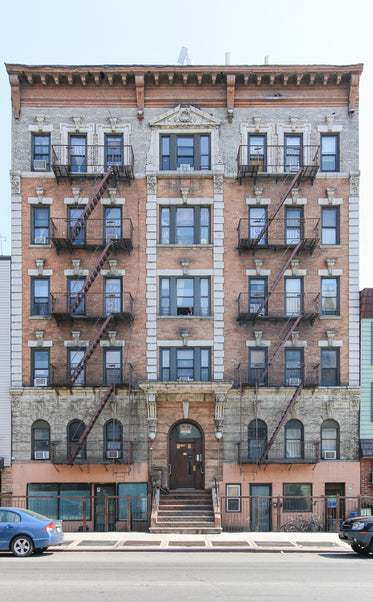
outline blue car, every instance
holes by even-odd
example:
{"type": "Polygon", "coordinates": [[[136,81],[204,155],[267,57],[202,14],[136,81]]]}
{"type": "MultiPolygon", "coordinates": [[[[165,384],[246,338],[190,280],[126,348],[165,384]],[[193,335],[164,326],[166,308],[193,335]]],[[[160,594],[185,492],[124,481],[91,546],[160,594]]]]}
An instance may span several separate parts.
{"type": "Polygon", "coordinates": [[[9,507],[0,507],[0,550],[10,550],[15,556],[24,557],[28,556],[34,552],[44,552],[48,547],[62,544],[64,537],[61,521],[48,518],[29,510],[9,507]]]}

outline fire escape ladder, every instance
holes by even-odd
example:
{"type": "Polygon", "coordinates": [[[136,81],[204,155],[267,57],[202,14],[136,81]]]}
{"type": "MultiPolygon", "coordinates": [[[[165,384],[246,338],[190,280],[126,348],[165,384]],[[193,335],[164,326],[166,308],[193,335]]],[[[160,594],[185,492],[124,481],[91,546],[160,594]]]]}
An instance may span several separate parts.
{"type": "Polygon", "coordinates": [[[70,312],[75,313],[79,307],[86,293],[88,292],[99,273],[105,262],[107,258],[110,254],[112,249],[113,240],[109,240],[94,266],[88,275],[82,287],[79,292],[75,295],[71,301],[70,306],[70,312]]]}
{"type": "Polygon", "coordinates": [[[111,313],[105,320],[95,338],[91,343],[88,348],[81,360],[76,366],[70,375],[70,385],[73,385],[84,368],[97,347],[100,341],[103,337],[107,331],[110,321],[114,318],[111,313]]]}
{"type": "Polygon", "coordinates": [[[257,237],[254,242],[254,246],[256,246],[267,231],[270,225],[280,209],[293,188],[297,183],[302,174],[303,170],[303,166],[301,166],[297,172],[289,185],[283,194],[278,204],[275,208],[271,215],[268,219],[257,237]]]}
{"type": "Polygon", "coordinates": [[[263,454],[259,460],[258,465],[262,464],[266,458],[273,444],[277,437],[279,432],[285,421],[289,413],[302,390],[304,385],[300,384],[295,391],[281,419],[272,436],[263,453],[263,454]]]}
{"type": "Polygon", "coordinates": [[[98,203],[101,199],[103,195],[109,184],[109,180],[112,175],[112,167],[110,166],[104,177],[100,181],[97,185],[92,196],[79,217],[71,228],[70,235],[70,241],[73,243],[79,235],[89,217],[98,203]]]}
{"type": "Polygon", "coordinates": [[[256,316],[260,315],[263,309],[266,305],[271,295],[279,283],[283,275],[301,246],[303,242],[300,240],[294,248],[292,252],[287,260],[283,266],[276,279],[270,289],[265,296],[263,301],[256,311],[256,316]]]}
{"type": "Polygon", "coordinates": [[[258,384],[259,383],[264,381],[269,370],[276,358],[285,345],[286,342],[289,338],[298,325],[303,316],[301,313],[296,319],[280,344],[269,361],[265,369],[262,374],[258,380],[258,384]]]}
{"type": "Polygon", "coordinates": [[[107,390],[104,395],[95,411],[95,412],[90,421],[84,430],[80,438],[72,452],[70,458],[70,462],[73,463],[75,459],[82,447],[88,435],[92,429],[107,402],[111,396],[115,391],[115,385],[116,384],[112,383],[107,390]]]}

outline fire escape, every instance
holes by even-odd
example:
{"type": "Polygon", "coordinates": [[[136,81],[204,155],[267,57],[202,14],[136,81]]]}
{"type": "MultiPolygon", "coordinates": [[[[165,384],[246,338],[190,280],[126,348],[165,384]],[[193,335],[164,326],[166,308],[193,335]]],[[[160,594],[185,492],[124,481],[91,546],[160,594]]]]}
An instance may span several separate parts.
{"type": "MultiPolygon", "coordinates": [[[[91,171],[96,172],[95,179],[97,181],[89,201],[76,219],[65,220],[56,218],[50,220],[50,239],[57,252],[69,250],[73,253],[80,248],[91,249],[93,265],[79,290],[65,294],[51,294],[51,314],[58,322],[84,320],[93,322],[93,336],[85,352],[79,361],[62,375],[57,371],[54,377],[54,385],[63,384],[71,387],[75,384],[82,384],[78,379],[86,369],[88,362],[113,323],[117,321],[130,325],[134,321],[133,308],[133,300],[130,293],[123,293],[111,299],[104,296],[90,293],[91,288],[111,254],[123,250],[131,253],[133,229],[131,219],[121,219],[105,224],[106,235],[102,237],[102,226],[105,220],[94,220],[92,215],[108,187],[116,184],[118,179],[126,181],[130,184],[133,177],[133,155],[127,150],[124,157],[130,157],[131,165],[108,165],[104,170],[104,174],[99,175],[101,170],[94,165],[91,171]],[[83,305],[89,307],[89,311],[80,311],[83,305]],[[90,294],[93,298],[88,301],[90,294]]],[[[87,438],[108,401],[115,394],[116,388],[120,382],[114,373],[106,384],[107,388],[104,394],[75,446],[70,450],[68,460],[71,464],[75,461],[87,438]]],[[[60,149],[59,153],[53,150],[52,166],[58,182],[62,177],[71,180],[76,175],[71,165],[62,163],[58,158],[67,154],[60,149]]],[[[97,384],[102,387],[103,380],[97,384]]]]}
{"type": "MultiPolygon", "coordinates": [[[[286,236],[286,220],[278,218],[278,214],[289,196],[302,180],[307,179],[313,181],[319,168],[318,147],[314,147],[295,149],[296,162],[280,177],[278,160],[273,166],[266,165],[264,158],[264,148],[259,148],[260,160],[252,156],[251,147],[241,145],[238,155],[238,178],[241,184],[243,178],[252,178],[255,183],[258,178],[272,178],[286,182],[286,187],[273,211],[264,219],[258,220],[254,227],[249,219],[240,219],[238,227],[238,252],[251,251],[254,255],[257,251],[270,250],[283,257],[284,261],[280,270],[269,288],[253,295],[250,291],[239,295],[237,321],[242,325],[270,320],[277,326],[279,341],[271,357],[266,359],[265,366],[257,367],[252,374],[249,368],[239,375],[241,398],[243,383],[255,386],[257,393],[259,386],[284,385],[294,387],[280,420],[269,441],[257,459],[258,466],[264,463],[288,415],[305,385],[314,386],[317,380],[314,373],[306,374],[303,367],[289,374],[296,374],[296,378],[289,377],[283,382],[271,382],[268,378],[275,363],[286,343],[296,330],[297,326],[303,321],[307,321],[312,325],[319,315],[319,293],[308,293],[301,292],[290,294],[289,308],[285,307],[288,301],[285,291],[277,294],[276,290],[293,261],[302,251],[309,251],[312,256],[320,241],[319,220],[298,218],[290,224],[291,236],[286,236]]],[[[284,150],[275,148],[270,154],[281,158],[280,165],[284,166],[284,150]]]]}

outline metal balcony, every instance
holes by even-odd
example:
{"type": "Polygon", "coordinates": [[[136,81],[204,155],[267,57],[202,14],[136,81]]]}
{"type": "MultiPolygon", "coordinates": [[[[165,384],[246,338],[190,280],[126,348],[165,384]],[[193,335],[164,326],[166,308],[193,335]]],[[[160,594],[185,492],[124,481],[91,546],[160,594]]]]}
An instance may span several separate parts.
{"type": "Polygon", "coordinates": [[[114,250],[123,250],[130,253],[133,248],[133,226],[130,218],[124,218],[120,220],[97,219],[89,217],[85,223],[78,236],[74,239],[72,233],[76,220],[61,218],[50,218],[50,240],[57,251],[64,250],[71,250],[82,248],[90,250],[104,248],[111,239],[114,250]]]}
{"type": "MultiPolygon", "coordinates": [[[[320,446],[319,442],[289,441],[285,443],[279,442],[274,443],[271,448],[263,463],[266,464],[312,464],[320,462],[320,446]]],[[[251,446],[250,453],[243,455],[240,463],[245,464],[255,464],[259,462],[264,452],[266,445],[260,442],[251,441],[251,446]]],[[[239,448],[239,457],[242,450],[239,448]]]]}
{"type": "Polygon", "coordinates": [[[242,386],[251,387],[259,386],[262,387],[283,387],[298,388],[301,384],[307,387],[314,387],[320,385],[319,364],[316,365],[308,363],[291,363],[277,362],[270,366],[266,373],[267,364],[260,364],[253,365],[245,364],[241,364],[237,367],[235,377],[235,383],[242,386]]]}
{"type": "Polygon", "coordinates": [[[259,320],[265,320],[288,321],[296,318],[300,315],[302,320],[313,322],[320,314],[320,293],[296,293],[277,292],[267,296],[267,292],[259,293],[253,293],[241,292],[238,298],[238,310],[237,321],[242,324],[259,320]]]}
{"type": "Polygon", "coordinates": [[[112,177],[113,181],[127,181],[130,183],[134,178],[134,158],[132,146],[128,145],[124,145],[114,149],[109,149],[104,145],[52,145],[52,151],[51,166],[56,177],[58,184],[61,179],[67,179],[71,182],[74,180],[91,179],[95,179],[104,175],[111,166],[112,169],[112,177]]]}
{"type": "Polygon", "coordinates": [[[54,317],[59,324],[62,321],[80,320],[93,321],[104,320],[107,316],[112,315],[114,319],[127,324],[131,324],[134,320],[133,305],[133,299],[131,293],[127,292],[117,293],[85,293],[77,308],[73,312],[74,302],[77,292],[65,293],[61,293],[55,292],[50,294],[50,315],[54,317]]]}
{"type": "Polygon", "coordinates": [[[295,146],[283,145],[267,145],[258,147],[254,147],[249,145],[240,145],[238,150],[237,159],[237,177],[241,183],[243,178],[251,178],[255,180],[259,178],[267,178],[271,177],[282,178],[295,173],[302,167],[300,179],[310,179],[313,181],[318,171],[320,164],[320,159],[319,155],[320,147],[317,145],[295,146]]]}
{"type": "Polygon", "coordinates": [[[238,225],[238,248],[240,252],[245,250],[260,249],[272,249],[270,250],[293,248],[301,241],[300,251],[303,249],[312,253],[318,245],[320,241],[320,218],[314,218],[300,219],[294,218],[284,219],[276,218],[272,220],[264,236],[259,239],[257,238],[265,225],[265,220],[241,218],[238,225]]]}
{"type": "MultiPolygon", "coordinates": [[[[88,437],[87,441],[74,459],[73,462],[79,464],[132,464],[133,446],[132,442],[124,440],[106,443],[102,440],[92,439],[88,437]]],[[[72,462],[72,454],[76,446],[77,442],[55,441],[50,443],[50,461],[54,464],[71,464],[72,462]]]]}
{"type": "MultiPolygon", "coordinates": [[[[105,389],[113,383],[118,387],[128,387],[132,382],[132,367],[128,364],[123,365],[117,364],[110,364],[105,366],[102,361],[90,361],[84,367],[73,384],[71,380],[71,376],[78,362],[55,364],[50,365],[48,381],[49,386],[54,387],[82,387],[101,388],[105,389]]],[[[72,350],[76,348],[69,348],[72,350]]]]}

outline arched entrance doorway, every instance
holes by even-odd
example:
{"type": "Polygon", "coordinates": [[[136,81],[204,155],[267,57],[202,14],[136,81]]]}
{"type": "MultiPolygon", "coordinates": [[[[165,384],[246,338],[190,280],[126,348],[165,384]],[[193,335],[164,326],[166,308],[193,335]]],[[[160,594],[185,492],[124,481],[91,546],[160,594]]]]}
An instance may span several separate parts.
{"type": "Polygon", "coordinates": [[[204,483],[203,444],[202,434],[199,428],[195,425],[189,422],[184,421],[175,425],[170,431],[169,440],[169,485],[170,489],[179,489],[183,488],[194,489],[204,489],[204,483]]]}

